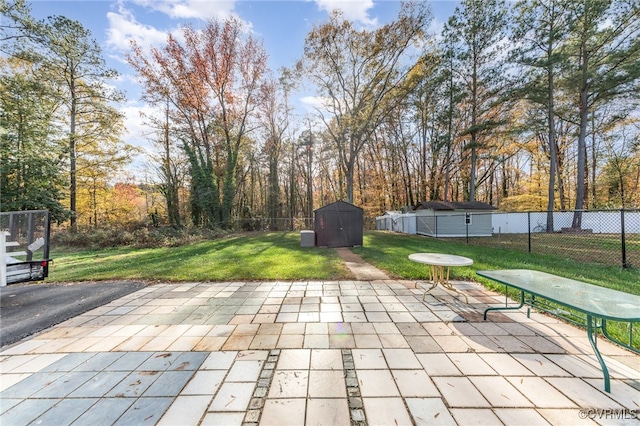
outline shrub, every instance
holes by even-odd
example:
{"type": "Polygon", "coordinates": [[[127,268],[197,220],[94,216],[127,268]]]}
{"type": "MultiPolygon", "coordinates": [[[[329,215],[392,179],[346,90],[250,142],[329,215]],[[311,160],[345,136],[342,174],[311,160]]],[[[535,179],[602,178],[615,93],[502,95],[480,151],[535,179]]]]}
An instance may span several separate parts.
{"type": "Polygon", "coordinates": [[[73,233],[66,230],[59,230],[52,232],[51,245],[60,248],[87,249],[97,249],[113,247],[133,247],[142,248],[165,247],[174,247],[206,240],[217,239],[227,234],[223,231],[198,228],[191,228],[177,229],[170,227],[161,227],[155,228],[139,227],[135,229],[95,229],[73,233]]]}

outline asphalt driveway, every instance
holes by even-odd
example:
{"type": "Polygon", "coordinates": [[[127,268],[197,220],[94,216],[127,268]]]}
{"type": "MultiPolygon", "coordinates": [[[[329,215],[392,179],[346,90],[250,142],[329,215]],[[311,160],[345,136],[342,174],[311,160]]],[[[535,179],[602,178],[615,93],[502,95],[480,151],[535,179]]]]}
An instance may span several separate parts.
{"type": "Polygon", "coordinates": [[[40,284],[27,283],[23,284],[14,284],[0,288],[0,346],[8,345],[26,337],[126,295],[143,288],[146,284],[136,282],[121,281],[117,282],[92,282],[61,284],[48,283],[40,284]]]}

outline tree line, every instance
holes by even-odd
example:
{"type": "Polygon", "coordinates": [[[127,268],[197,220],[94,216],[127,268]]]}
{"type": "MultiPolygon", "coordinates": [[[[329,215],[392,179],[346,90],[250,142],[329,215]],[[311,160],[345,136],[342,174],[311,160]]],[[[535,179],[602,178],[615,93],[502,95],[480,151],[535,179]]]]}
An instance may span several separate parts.
{"type": "MultiPolygon", "coordinates": [[[[640,207],[640,5],[634,0],[528,0],[510,4],[500,0],[463,0],[439,34],[428,33],[433,17],[427,2],[402,2],[394,20],[375,29],[360,28],[336,11],[306,34],[303,56],[290,69],[268,70],[268,53],[238,18],[208,21],[200,28],[185,26],[179,39],[170,35],[160,47],[147,48],[132,41],[127,60],[137,74],[145,100],[157,112],[147,118],[157,150],[151,160],[155,176],[144,184],[116,179],[135,149],[122,140],[122,117],[114,106],[123,99],[106,84],[116,73],[106,68],[100,49],[80,23],[60,16],[34,22],[25,2],[2,3],[4,48],[2,62],[2,209],[48,208],[71,223],[97,226],[151,215],[153,222],[176,226],[233,227],[239,218],[267,218],[275,230],[285,218],[312,218],[314,208],[339,199],[361,206],[369,217],[427,200],[484,201],[502,210],[576,210],[572,227],[580,228],[582,209],[640,207]],[[317,102],[314,111],[301,118],[293,109],[298,88],[312,89],[317,102]]],[[[550,213],[547,228],[554,229],[550,213]]]]}

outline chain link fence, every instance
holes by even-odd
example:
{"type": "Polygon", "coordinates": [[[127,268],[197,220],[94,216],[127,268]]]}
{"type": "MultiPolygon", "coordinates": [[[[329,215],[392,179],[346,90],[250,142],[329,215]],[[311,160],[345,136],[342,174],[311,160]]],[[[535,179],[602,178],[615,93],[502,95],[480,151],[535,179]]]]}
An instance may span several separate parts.
{"type": "MultiPolygon", "coordinates": [[[[398,232],[422,234],[470,244],[558,256],[580,262],[627,267],[640,267],[640,209],[581,211],[581,229],[572,228],[575,211],[552,212],[552,230],[549,224],[549,215],[547,211],[527,212],[448,212],[440,216],[425,217],[411,213],[393,217],[365,218],[365,229],[384,229],[398,232]]],[[[259,218],[237,219],[232,221],[232,228],[241,231],[297,231],[314,229],[313,218],[259,218]]]]}
{"type": "MultiPolygon", "coordinates": [[[[562,257],[580,262],[607,265],[618,265],[624,268],[633,267],[640,267],[640,210],[634,209],[624,210],[581,211],[581,227],[577,229],[572,227],[576,211],[552,212],[552,219],[550,223],[548,211],[508,213],[495,212],[489,213],[471,213],[471,224],[464,223],[470,219],[468,214],[459,214],[457,222],[462,224],[460,231],[464,234],[453,238],[471,244],[545,254],[562,257]],[[476,236],[473,224],[482,222],[483,216],[491,216],[491,236],[476,236]]],[[[434,237],[441,238],[435,233],[434,237]]]]}
{"type": "Polygon", "coordinates": [[[289,231],[312,230],[314,229],[314,218],[295,217],[297,218],[237,218],[229,220],[229,229],[239,231],[289,231]]]}

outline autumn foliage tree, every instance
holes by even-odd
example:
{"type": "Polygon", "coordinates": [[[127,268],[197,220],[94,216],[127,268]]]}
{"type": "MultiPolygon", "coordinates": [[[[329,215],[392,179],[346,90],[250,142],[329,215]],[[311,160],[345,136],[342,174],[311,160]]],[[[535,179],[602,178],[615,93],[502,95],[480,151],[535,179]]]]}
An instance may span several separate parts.
{"type": "Polygon", "coordinates": [[[261,88],[266,71],[267,56],[262,44],[246,32],[241,21],[233,17],[223,21],[211,20],[201,30],[188,27],[183,28],[183,42],[170,35],[165,45],[146,52],[134,42],[128,60],[138,73],[148,99],[160,102],[168,101],[173,105],[171,121],[177,137],[189,160],[190,166],[192,221],[198,225],[226,227],[231,216],[236,190],[237,169],[242,145],[248,142],[248,135],[253,129],[252,124],[263,92],[261,88]]]}
{"type": "Polygon", "coordinates": [[[327,23],[313,27],[305,41],[304,65],[305,75],[315,85],[319,94],[327,100],[318,113],[337,149],[339,163],[346,180],[346,200],[353,203],[354,176],[359,156],[366,144],[370,142],[376,129],[410,90],[406,77],[415,63],[410,57],[413,47],[421,40],[431,20],[431,13],[425,2],[403,2],[397,19],[373,31],[359,30],[339,12],[334,12],[327,23]]]}

